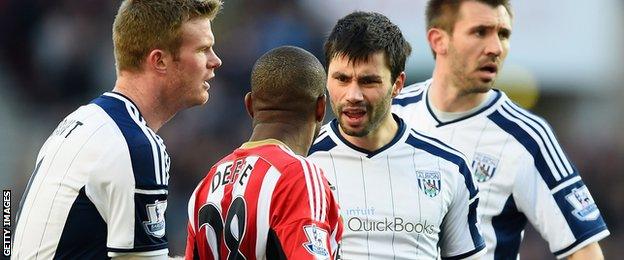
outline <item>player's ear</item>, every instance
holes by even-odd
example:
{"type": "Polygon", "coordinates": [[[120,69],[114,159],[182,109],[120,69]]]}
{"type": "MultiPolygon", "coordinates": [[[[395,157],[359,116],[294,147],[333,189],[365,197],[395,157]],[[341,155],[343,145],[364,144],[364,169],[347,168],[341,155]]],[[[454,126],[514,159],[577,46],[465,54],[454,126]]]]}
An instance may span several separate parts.
{"type": "Polygon", "coordinates": [[[252,101],[251,92],[248,92],[245,96],[244,101],[246,110],[248,114],[251,118],[254,118],[253,109],[253,105],[252,101]]]}
{"type": "Polygon", "coordinates": [[[316,122],[323,122],[326,110],[326,94],[323,94],[317,98],[316,106],[315,115],[316,122]]]}
{"type": "Polygon", "coordinates": [[[449,36],[446,31],[443,30],[438,28],[432,28],[428,30],[427,35],[427,39],[431,48],[436,54],[437,55],[445,55],[447,52],[448,48],[449,36]]]}
{"type": "Polygon", "coordinates": [[[392,96],[393,98],[395,97],[400,93],[404,86],[406,78],[406,75],[404,71],[397,76],[397,77],[394,83],[392,92],[392,96]]]}
{"type": "Polygon", "coordinates": [[[153,49],[147,56],[146,60],[147,66],[147,67],[152,69],[159,73],[165,73],[167,70],[167,68],[170,63],[173,59],[169,53],[159,49],[153,49]]]}

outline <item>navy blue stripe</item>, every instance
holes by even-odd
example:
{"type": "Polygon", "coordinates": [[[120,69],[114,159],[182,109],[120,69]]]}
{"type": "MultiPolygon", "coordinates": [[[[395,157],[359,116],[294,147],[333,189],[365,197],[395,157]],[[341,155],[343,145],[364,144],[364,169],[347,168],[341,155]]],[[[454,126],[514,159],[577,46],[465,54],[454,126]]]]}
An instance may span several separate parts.
{"type": "Polygon", "coordinates": [[[105,96],[101,96],[91,102],[101,107],[114,121],[122,133],[126,141],[131,159],[133,171],[137,188],[142,189],[160,189],[165,188],[168,186],[156,183],[155,175],[156,171],[154,167],[154,161],[151,143],[140,127],[132,118],[127,110],[124,102],[116,98],[105,96]]]}
{"type": "Polygon", "coordinates": [[[423,90],[431,84],[427,81],[423,81],[425,82],[421,82],[409,85],[409,86],[404,87],[400,94],[401,95],[403,95],[420,91],[425,91],[423,90]]]}
{"type": "Polygon", "coordinates": [[[479,114],[493,106],[502,96],[502,95],[500,91],[496,89],[492,89],[495,93],[495,98],[487,105],[475,112],[470,114],[451,121],[445,122],[440,121],[435,115],[431,108],[431,105],[429,104],[429,100],[425,97],[426,106],[430,114],[435,120],[438,124],[437,123],[436,127],[439,127],[455,123],[461,121],[462,121],[475,116],[479,114]]]}
{"type": "MultiPolygon", "coordinates": [[[[523,115],[530,120],[536,123],[544,132],[548,140],[553,148],[553,152],[556,154],[564,169],[562,169],[568,173],[566,168],[565,166],[565,162],[568,161],[565,155],[562,156],[557,150],[559,146],[557,142],[552,140],[551,135],[547,134],[552,132],[551,127],[547,126],[546,126],[542,123],[534,119],[530,116],[529,117],[528,112],[522,111],[514,104],[509,101],[506,102],[510,108],[518,113],[523,115]]],[[[522,120],[525,121],[527,120],[522,120]]],[[[553,135],[554,137],[554,132],[553,135]]]]}
{"type": "Polygon", "coordinates": [[[328,135],[320,141],[313,145],[311,147],[308,153],[308,156],[316,152],[321,151],[328,151],[337,146],[337,144],[333,141],[329,135],[328,135]]]}
{"type": "Polygon", "coordinates": [[[541,142],[544,146],[544,148],[547,152],[550,158],[553,165],[559,174],[559,175],[563,177],[564,176],[563,172],[559,168],[554,160],[554,158],[555,158],[551,152],[548,148],[544,139],[542,135],[538,133],[537,129],[536,129],[531,125],[526,122],[527,121],[523,119],[513,115],[506,106],[502,106],[501,108],[513,118],[517,119],[525,123],[539,138],[541,142]]]}
{"type": "Polygon", "coordinates": [[[527,219],[525,215],[518,211],[513,196],[510,195],[507,200],[500,214],[492,218],[492,226],[494,230],[496,238],[496,246],[494,250],[494,260],[516,259],[518,254],[522,237],[521,234],[527,222],[527,219]]]}
{"type": "Polygon", "coordinates": [[[150,137],[151,137],[157,152],[158,158],[158,173],[161,179],[160,184],[166,185],[165,184],[165,175],[162,173],[164,172],[163,165],[163,160],[162,156],[159,142],[155,135],[148,131],[147,131],[150,137]]]}
{"type": "Polygon", "coordinates": [[[480,198],[476,198],[469,206],[468,219],[469,228],[471,236],[471,238],[475,247],[479,247],[479,245],[485,245],[485,242],[478,229],[477,224],[477,210],[479,199],[480,198]]]}
{"type": "Polygon", "coordinates": [[[447,151],[439,147],[433,145],[427,142],[418,139],[415,135],[417,135],[422,138],[425,138],[431,141],[435,142],[439,145],[450,149],[456,151],[455,149],[449,147],[438,140],[434,138],[428,137],[417,132],[412,130],[415,136],[411,134],[407,139],[406,143],[418,149],[424,150],[429,153],[442,158],[457,165],[461,174],[464,176],[465,184],[469,191],[470,199],[474,198],[477,194],[477,190],[472,180],[472,175],[466,161],[461,157],[453,153],[447,151]]]}
{"type": "Polygon", "coordinates": [[[86,195],[84,185],[80,190],[69,211],[54,257],[54,259],[107,259],[106,245],[107,233],[107,225],[95,206],[86,195]]]}
{"type": "Polygon", "coordinates": [[[118,92],[113,91],[109,93],[112,93],[118,95],[122,97],[133,105],[131,108],[134,110],[135,108],[138,111],[139,115],[140,118],[143,119],[142,113],[140,112],[139,108],[133,100],[132,100],[128,97],[123,94],[118,92]]]}
{"type": "Polygon", "coordinates": [[[320,130],[319,134],[316,136],[318,137],[323,135],[328,131],[325,129],[321,129],[323,130],[320,130]]]}
{"type": "Polygon", "coordinates": [[[392,140],[387,144],[380,148],[374,151],[370,151],[366,149],[361,148],[354,145],[345,139],[340,132],[338,128],[339,126],[337,119],[332,120],[330,123],[331,128],[335,134],[344,144],[353,149],[362,153],[366,154],[369,159],[391,147],[398,142],[406,131],[406,125],[402,119],[396,115],[392,113],[393,119],[398,123],[398,129],[396,134],[392,140]]]}
{"type": "Polygon", "coordinates": [[[422,98],[422,93],[419,94],[415,96],[403,98],[398,97],[392,100],[392,105],[394,105],[407,106],[407,105],[419,102],[422,98]]]}
{"type": "Polygon", "coordinates": [[[452,147],[435,138],[431,137],[421,133],[412,128],[411,131],[416,137],[416,138],[420,138],[428,140],[434,142],[440,146],[448,149],[454,151],[459,154],[463,154],[463,153],[452,147]]]}
{"type": "Polygon", "coordinates": [[[483,243],[473,250],[470,251],[466,253],[461,254],[456,256],[446,257],[441,257],[442,259],[449,260],[464,259],[476,254],[485,248],[485,243],[483,243]]]}
{"type": "Polygon", "coordinates": [[[498,126],[513,137],[532,155],[535,166],[550,190],[556,187],[558,183],[554,177],[547,164],[537,142],[524,130],[516,123],[504,117],[499,111],[496,111],[487,117],[494,122],[498,126]]]}

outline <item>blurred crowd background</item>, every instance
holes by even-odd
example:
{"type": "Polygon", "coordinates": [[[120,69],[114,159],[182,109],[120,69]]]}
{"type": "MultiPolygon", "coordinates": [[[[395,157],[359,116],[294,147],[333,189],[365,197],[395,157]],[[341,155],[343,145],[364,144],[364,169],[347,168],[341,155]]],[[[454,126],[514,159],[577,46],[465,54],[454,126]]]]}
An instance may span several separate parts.
{"type": "MultiPolygon", "coordinates": [[[[510,53],[497,86],[509,93],[516,102],[544,117],[551,123],[568,155],[580,170],[610,229],[612,235],[600,243],[608,260],[624,256],[624,225],[618,221],[624,218],[624,80],[624,4],[621,0],[569,1],[542,0],[538,1],[513,1],[514,19],[510,53]]],[[[294,45],[307,49],[323,61],[322,44],[337,19],[354,10],[382,12],[400,26],[414,49],[407,66],[408,84],[429,78],[434,61],[425,40],[424,15],[425,0],[345,0],[225,0],[224,9],[212,24],[216,39],[215,50],[224,62],[211,85],[209,103],[181,112],[158,133],[164,139],[172,159],[167,225],[171,254],[180,255],[184,254],[187,198],[212,164],[245,141],[251,132],[250,121],[244,110],[243,97],[249,89],[249,74],[254,61],[265,51],[280,45],[294,45]]],[[[14,213],[32,171],[38,150],[57,124],[70,112],[113,87],[115,76],[111,30],[113,20],[120,1],[100,0],[0,0],[0,183],[3,189],[12,189],[14,213]]],[[[530,228],[520,251],[524,259],[551,259],[547,244],[530,228]]]]}

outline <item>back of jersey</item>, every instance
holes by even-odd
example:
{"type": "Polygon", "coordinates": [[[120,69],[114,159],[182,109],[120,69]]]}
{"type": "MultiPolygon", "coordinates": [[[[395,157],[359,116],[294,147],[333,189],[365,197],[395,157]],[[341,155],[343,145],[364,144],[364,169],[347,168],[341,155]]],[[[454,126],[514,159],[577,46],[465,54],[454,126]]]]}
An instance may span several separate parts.
{"type": "Polygon", "coordinates": [[[338,207],[329,188],[328,183],[319,168],[295,154],[277,140],[267,140],[257,142],[247,143],[212,167],[206,178],[198,185],[189,202],[189,217],[186,259],[285,259],[291,255],[303,259],[328,259],[335,254],[342,231],[342,226],[338,212],[338,207]]]}

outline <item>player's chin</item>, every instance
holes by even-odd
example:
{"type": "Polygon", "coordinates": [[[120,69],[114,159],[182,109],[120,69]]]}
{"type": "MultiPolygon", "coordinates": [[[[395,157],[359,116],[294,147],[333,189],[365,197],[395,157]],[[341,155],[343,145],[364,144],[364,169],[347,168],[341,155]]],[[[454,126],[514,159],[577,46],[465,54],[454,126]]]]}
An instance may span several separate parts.
{"type": "Polygon", "coordinates": [[[481,80],[475,84],[472,84],[472,86],[469,90],[470,93],[486,93],[492,89],[494,85],[494,80],[488,81],[481,80]]]}
{"type": "Polygon", "coordinates": [[[209,89],[204,87],[204,85],[202,85],[202,87],[200,91],[198,91],[197,95],[198,105],[202,105],[208,102],[209,98],[210,98],[209,89]]]}
{"type": "Polygon", "coordinates": [[[367,129],[365,127],[361,126],[352,126],[344,123],[340,125],[344,133],[349,136],[358,137],[363,137],[367,135],[368,133],[367,129]]]}
{"type": "Polygon", "coordinates": [[[203,93],[200,93],[194,96],[189,100],[188,99],[187,105],[186,107],[188,108],[196,106],[200,106],[205,104],[208,102],[209,98],[210,97],[208,92],[207,91],[203,91],[203,93]]]}

